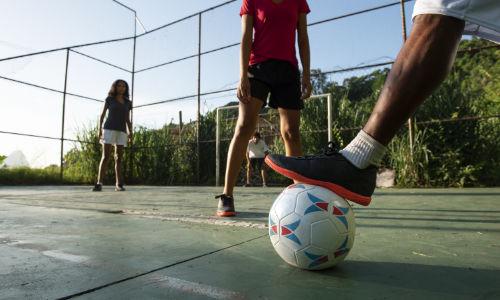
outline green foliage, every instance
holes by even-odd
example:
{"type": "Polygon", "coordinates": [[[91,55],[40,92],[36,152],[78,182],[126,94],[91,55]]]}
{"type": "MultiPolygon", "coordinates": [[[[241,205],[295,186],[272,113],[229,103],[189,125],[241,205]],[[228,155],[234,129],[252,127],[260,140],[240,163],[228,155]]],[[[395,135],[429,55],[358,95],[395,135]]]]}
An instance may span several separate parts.
{"type": "Polygon", "coordinates": [[[7,157],[8,156],[0,155],[0,164],[4,163],[3,162],[7,157]]]}
{"type": "MultiPolygon", "coordinates": [[[[67,152],[64,158],[64,179],[70,182],[92,184],[90,183],[95,183],[99,164],[101,158],[102,148],[98,141],[98,132],[97,127],[88,126],[82,128],[77,135],[77,140],[81,141],[81,143],[75,143],[74,148],[67,152]]],[[[109,180],[113,175],[109,169],[106,175],[106,179],[109,180]]]]}
{"type": "MultiPolygon", "coordinates": [[[[498,62],[500,55],[498,48],[492,48],[479,51],[466,52],[458,55],[451,73],[440,87],[419,109],[416,114],[416,122],[432,120],[447,119],[451,122],[433,123],[420,125],[426,128],[426,137],[416,147],[426,147],[431,153],[429,160],[429,173],[431,186],[465,186],[494,185],[500,183],[500,163],[497,158],[500,157],[500,123],[498,118],[452,122],[461,118],[473,116],[495,116],[500,114],[500,68],[498,62]]],[[[488,41],[476,40],[462,42],[460,49],[478,48],[490,45],[488,41]]]]}
{"type": "Polygon", "coordinates": [[[58,166],[51,166],[44,168],[31,168],[27,167],[11,168],[0,168],[0,181],[1,185],[21,185],[30,184],[35,185],[56,184],[60,184],[60,170],[58,166]]]}
{"type": "Polygon", "coordinates": [[[409,146],[409,142],[408,132],[397,136],[393,140],[389,145],[388,150],[389,166],[396,170],[396,182],[401,187],[412,187],[417,186],[426,187],[430,186],[429,163],[429,158],[431,154],[424,142],[426,139],[426,130],[418,131],[415,136],[415,143],[413,149],[409,146]]]}

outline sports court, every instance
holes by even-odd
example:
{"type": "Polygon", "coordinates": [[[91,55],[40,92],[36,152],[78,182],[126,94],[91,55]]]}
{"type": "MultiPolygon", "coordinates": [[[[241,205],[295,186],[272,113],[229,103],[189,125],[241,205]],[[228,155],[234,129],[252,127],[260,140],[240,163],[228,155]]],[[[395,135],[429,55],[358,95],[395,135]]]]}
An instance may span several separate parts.
{"type": "MultiPolygon", "coordinates": [[[[306,271],[288,265],[277,255],[269,238],[268,217],[272,203],[290,181],[279,174],[250,170],[250,155],[246,171],[237,172],[235,195],[237,217],[216,217],[216,211],[230,156],[230,144],[238,124],[241,84],[251,79],[240,78],[240,49],[249,44],[242,42],[242,15],[250,15],[242,0],[178,1],[98,0],[50,1],[19,0],[5,9],[0,21],[3,29],[0,47],[0,299],[273,299],[500,299],[500,149],[499,61],[500,44],[468,37],[461,40],[451,74],[396,134],[381,165],[386,173],[393,174],[391,188],[376,189],[370,207],[354,205],[356,228],[354,246],[343,263],[323,271],[306,271]],[[106,124],[111,114],[109,97],[124,105],[115,115],[123,129],[106,124]],[[119,131],[122,141],[102,140],[103,130],[119,131]],[[116,157],[106,151],[106,145],[116,145],[116,157]],[[268,184],[272,187],[241,187],[245,184],[268,184]],[[467,187],[471,188],[427,188],[423,187],[467,187]]],[[[304,154],[334,153],[333,141],[340,149],[348,145],[366,123],[402,46],[411,35],[414,0],[331,1],[307,0],[311,10],[306,23],[304,4],[290,35],[277,34],[265,45],[287,50],[277,37],[288,36],[289,50],[301,59],[297,69],[275,68],[294,80],[279,91],[299,91],[274,97],[263,88],[260,100],[294,100],[294,106],[280,106],[286,113],[266,108],[254,112],[256,126],[272,155],[288,153],[290,126],[300,127],[300,140],[304,154]],[[306,100],[299,119],[289,111],[301,108],[302,91],[306,100]]],[[[299,1],[268,0],[270,7],[299,1]]],[[[221,205],[232,206],[229,191],[221,205]]],[[[292,19],[273,17],[281,23],[292,19]]],[[[292,16],[298,12],[290,5],[292,16]]]]}
{"type": "Polygon", "coordinates": [[[324,271],[305,271],[286,265],[274,251],[267,233],[268,210],[282,188],[238,188],[237,217],[222,220],[214,216],[216,187],[171,187],[129,186],[127,193],[115,193],[108,185],[102,193],[91,193],[88,187],[78,186],[0,187],[0,280],[1,299],[243,299],[498,299],[500,295],[500,229],[500,188],[452,189],[377,189],[370,207],[354,206],[357,227],[354,247],[344,262],[332,269],[324,271]]]}

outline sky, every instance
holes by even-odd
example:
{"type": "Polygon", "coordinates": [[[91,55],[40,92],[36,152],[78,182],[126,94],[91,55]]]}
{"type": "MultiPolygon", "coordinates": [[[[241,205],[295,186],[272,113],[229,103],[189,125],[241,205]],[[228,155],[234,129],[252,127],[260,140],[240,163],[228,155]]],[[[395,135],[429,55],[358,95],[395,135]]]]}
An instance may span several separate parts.
{"type": "MultiPolygon", "coordinates": [[[[131,12],[111,0],[0,0],[0,59],[40,51],[106,40],[134,36],[134,18],[131,12]]],[[[400,6],[393,6],[388,8],[309,27],[311,51],[311,68],[325,71],[394,60],[402,44],[400,6]]],[[[17,84],[0,78],[0,131],[16,132],[60,138],[62,130],[62,94],[17,84]]],[[[151,66],[198,53],[198,18],[194,17],[137,39],[136,54],[136,71],[151,66]]],[[[134,106],[193,94],[197,94],[197,59],[195,58],[136,74],[134,106]]],[[[67,92],[104,100],[111,84],[116,79],[121,78],[131,82],[130,73],[96,62],[76,53],[69,52],[67,92]]],[[[66,50],[53,53],[0,62],[0,76],[25,81],[63,91],[66,59],[66,50]]],[[[227,1],[222,0],[121,0],[126,5],[135,9],[147,31],[227,1]]],[[[203,14],[201,49],[205,51],[238,42],[240,38],[240,22],[239,11],[241,0],[203,14]]],[[[201,93],[236,87],[239,73],[238,55],[239,46],[201,56],[201,93]]],[[[0,133],[0,155],[8,155],[17,149],[23,151],[32,166],[39,167],[59,163],[60,141],[18,136],[0,133]]],[[[157,128],[171,122],[177,123],[180,110],[185,122],[196,119],[196,97],[186,100],[134,109],[134,125],[157,128]]],[[[103,103],[67,96],[65,112],[65,138],[74,139],[79,130],[97,124],[103,103]]],[[[311,12],[308,16],[309,23],[393,2],[395,0],[308,0],[311,12]]],[[[132,70],[133,42],[129,40],[101,45],[75,48],[79,52],[96,57],[128,70],[132,70]]],[[[233,92],[202,97],[201,112],[205,113],[236,99],[233,92]]],[[[362,70],[329,76],[330,80],[342,81],[344,77],[366,75],[373,70],[362,70]]],[[[408,32],[411,28],[412,2],[405,4],[408,32]]],[[[65,142],[65,152],[73,147],[73,142],[65,142]]],[[[142,28],[137,26],[138,33],[142,33],[142,28]]]]}

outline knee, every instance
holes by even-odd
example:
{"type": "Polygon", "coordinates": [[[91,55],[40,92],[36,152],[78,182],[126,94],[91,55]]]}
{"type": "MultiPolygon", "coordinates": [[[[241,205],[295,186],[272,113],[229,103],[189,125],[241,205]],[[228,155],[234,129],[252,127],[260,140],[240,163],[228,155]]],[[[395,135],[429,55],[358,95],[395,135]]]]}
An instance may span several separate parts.
{"type": "Polygon", "coordinates": [[[298,127],[285,127],[283,128],[282,128],[281,132],[283,139],[287,142],[296,142],[300,140],[300,132],[298,127]]]}
{"type": "Polygon", "coordinates": [[[246,122],[244,121],[242,122],[238,122],[235,129],[235,135],[242,138],[247,138],[249,139],[254,132],[254,126],[250,122],[246,122]]]}
{"type": "Polygon", "coordinates": [[[122,162],[122,158],[121,155],[115,155],[114,159],[115,157],[115,163],[118,164],[122,162]]]}

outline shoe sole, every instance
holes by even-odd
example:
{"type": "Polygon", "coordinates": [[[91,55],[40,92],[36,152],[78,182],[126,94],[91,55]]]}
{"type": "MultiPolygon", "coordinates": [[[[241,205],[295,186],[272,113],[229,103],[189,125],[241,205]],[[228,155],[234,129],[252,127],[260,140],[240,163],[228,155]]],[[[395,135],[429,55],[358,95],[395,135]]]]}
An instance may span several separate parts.
{"type": "Polygon", "coordinates": [[[217,211],[217,216],[222,217],[229,217],[236,216],[236,213],[234,212],[229,212],[217,211]]]}
{"type": "Polygon", "coordinates": [[[294,180],[308,184],[321,186],[326,188],[332,191],[341,197],[345,198],[351,201],[364,206],[368,206],[371,201],[371,197],[361,195],[351,191],[339,185],[330,182],[326,182],[305,177],[295,172],[291,171],[279,166],[272,161],[269,157],[265,157],[265,163],[275,171],[285,176],[294,180]]]}

